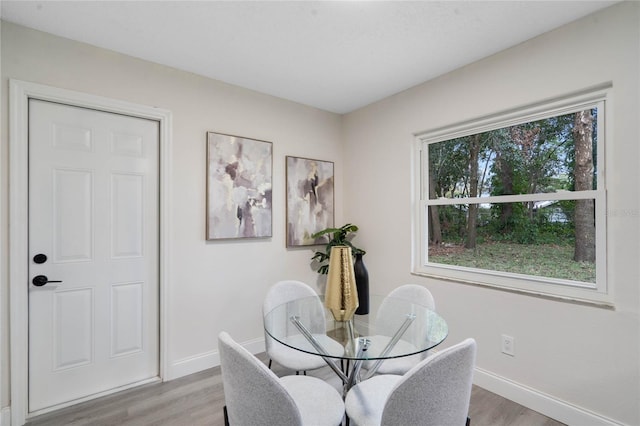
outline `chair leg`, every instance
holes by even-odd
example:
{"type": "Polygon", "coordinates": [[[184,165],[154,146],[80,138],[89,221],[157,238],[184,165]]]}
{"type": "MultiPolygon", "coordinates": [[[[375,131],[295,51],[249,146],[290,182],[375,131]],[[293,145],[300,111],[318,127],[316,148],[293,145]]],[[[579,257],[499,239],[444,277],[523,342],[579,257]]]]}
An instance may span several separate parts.
{"type": "Polygon", "coordinates": [[[470,426],[470,417],[467,417],[465,426],[470,426]]]}
{"type": "Polygon", "coordinates": [[[230,426],[229,423],[229,421],[227,409],[226,404],[223,408],[224,420],[224,425],[226,426],[230,426]]]}

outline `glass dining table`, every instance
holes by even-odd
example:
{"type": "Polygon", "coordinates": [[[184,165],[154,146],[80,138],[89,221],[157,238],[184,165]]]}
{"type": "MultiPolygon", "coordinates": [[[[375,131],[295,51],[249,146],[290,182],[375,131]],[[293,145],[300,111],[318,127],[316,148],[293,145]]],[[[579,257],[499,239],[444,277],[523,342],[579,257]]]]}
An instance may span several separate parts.
{"type": "Polygon", "coordinates": [[[290,301],[277,306],[264,316],[264,325],[266,333],[277,342],[299,351],[322,357],[327,364],[342,380],[345,394],[353,385],[374,375],[382,363],[390,359],[412,356],[422,354],[440,344],[447,337],[448,327],[444,319],[433,310],[405,299],[384,296],[370,295],[370,309],[367,315],[354,315],[352,320],[341,322],[334,320],[331,314],[323,305],[322,296],[311,296],[290,301]],[[321,342],[326,340],[327,336],[340,343],[329,350],[321,342]],[[361,371],[364,365],[367,371],[361,371]]]}

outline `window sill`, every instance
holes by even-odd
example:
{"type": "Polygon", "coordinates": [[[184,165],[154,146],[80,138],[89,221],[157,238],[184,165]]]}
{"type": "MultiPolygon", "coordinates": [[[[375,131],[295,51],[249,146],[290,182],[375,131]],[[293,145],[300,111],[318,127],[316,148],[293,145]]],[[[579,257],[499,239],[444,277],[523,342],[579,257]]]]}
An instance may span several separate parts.
{"type": "MultiPolygon", "coordinates": [[[[562,289],[564,294],[555,293],[529,288],[522,288],[501,283],[493,283],[476,278],[470,277],[452,276],[445,273],[448,271],[437,271],[441,268],[433,267],[428,271],[412,271],[411,274],[415,276],[425,277],[449,282],[486,288],[550,300],[579,305],[590,306],[610,310],[615,310],[615,306],[611,300],[608,294],[597,293],[595,290],[577,289],[572,288],[562,289]]],[[[556,285],[548,284],[549,286],[557,287],[556,285]]],[[[473,274],[476,275],[484,275],[482,274],[473,274]]]]}

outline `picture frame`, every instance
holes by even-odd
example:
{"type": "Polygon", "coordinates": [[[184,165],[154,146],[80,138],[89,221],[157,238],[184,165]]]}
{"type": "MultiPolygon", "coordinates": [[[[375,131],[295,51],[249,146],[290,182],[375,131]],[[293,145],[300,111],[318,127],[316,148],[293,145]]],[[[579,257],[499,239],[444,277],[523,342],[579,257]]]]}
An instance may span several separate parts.
{"type": "Polygon", "coordinates": [[[206,240],[254,238],[272,238],[272,189],[273,167],[273,146],[272,142],[213,132],[207,132],[207,176],[206,219],[206,240]]]}
{"type": "Polygon", "coordinates": [[[286,166],[286,220],[287,224],[286,235],[286,246],[291,247],[315,245],[324,243],[323,238],[317,239],[310,238],[313,234],[326,228],[334,226],[335,201],[334,186],[334,162],[291,156],[286,156],[285,160],[286,166]]]}

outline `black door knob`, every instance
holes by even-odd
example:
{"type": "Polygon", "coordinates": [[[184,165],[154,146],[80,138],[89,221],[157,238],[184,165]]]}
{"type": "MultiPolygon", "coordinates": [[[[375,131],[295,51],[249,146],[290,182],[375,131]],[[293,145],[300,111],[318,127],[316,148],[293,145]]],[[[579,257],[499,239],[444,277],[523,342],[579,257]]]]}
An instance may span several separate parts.
{"type": "Polygon", "coordinates": [[[38,287],[43,286],[48,283],[60,283],[63,281],[49,281],[47,276],[43,275],[39,275],[34,277],[32,281],[33,285],[38,286],[38,287]]]}

